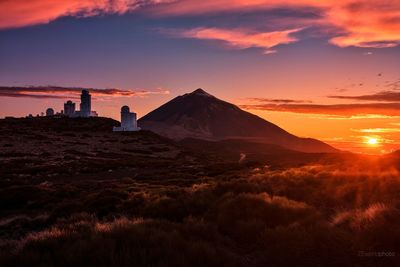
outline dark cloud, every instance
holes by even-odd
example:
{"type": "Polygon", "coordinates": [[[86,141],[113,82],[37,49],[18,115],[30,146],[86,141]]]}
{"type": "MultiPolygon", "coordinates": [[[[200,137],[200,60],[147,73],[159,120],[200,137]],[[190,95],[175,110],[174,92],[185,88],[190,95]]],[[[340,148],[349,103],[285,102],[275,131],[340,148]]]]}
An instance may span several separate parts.
{"type": "Polygon", "coordinates": [[[347,90],[349,89],[341,88],[335,88],[335,91],[341,93],[349,91],[347,90]]]}
{"type": "Polygon", "coordinates": [[[312,101],[308,100],[303,100],[285,99],[280,99],[262,98],[247,98],[247,100],[256,102],[269,103],[312,103],[312,101]]]}
{"type": "Polygon", "coordinates": [[[92,95],[99,96],[111,96],[109,97],[118,96],[143,96],[153,94],[169,94],[169,91],[165,90],[156,90],[152,91],[148,90],[135,90],[129,89],[125,90],[123,89],[109,88],[105,89],[91,88],[69,87],[49,86],[36,86],[18,87],[0,86],[0,97],[14,97],[37,98],[48,98],[63,99],[68,98],[70,99],[79,98],[78,96],[84,88],[90,91],[92,95]]]}
{"type": "Polygon", "coordinates": [[[28,98],[47,99],[63,99],[67,98],[71,99],[75,99],[79,98],[78,96],[56,95],[40,95],[23,93],[23,94],[20,93],[16,93],[8,92],[0,90],[0,97],[24,97],[28,98]]]}
{"type": "Polygon", "coordinates": [[[372,114],[390,116],[400,116],[400,103],[365,103],[363,104],[334,104],[330,105],[310,104],[260,104],[240,105],[240,107],[245,109],[252,110],[277,111],[286,112],[313,114],[338,115],[344,116],[361,115],[372,114]]]}
{"type": "Polygon", "coordinates": [[[329,98],[342,99],[350,100],[365,101],[374,101],[395,102],[400,102],[400,92],[390,91],[382,91],[374,94],[362,95],[354,96],[334,95],[328,96],[329,98]]]}
{"type": "Polygon", "coordinates": [[[400,90],[400,79],[399,79],[395,81],[386,81],[385,84],[386,82],[385,87],[391,88],[389,89],[393,90],[400,90]]]}

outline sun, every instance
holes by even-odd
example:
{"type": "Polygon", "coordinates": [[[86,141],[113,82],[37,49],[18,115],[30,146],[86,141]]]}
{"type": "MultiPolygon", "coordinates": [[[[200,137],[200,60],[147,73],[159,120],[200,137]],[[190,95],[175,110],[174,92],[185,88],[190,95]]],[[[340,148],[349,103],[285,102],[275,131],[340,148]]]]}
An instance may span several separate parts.
{"type": "Polygon", "coordinates": [[[375,145],[379,144],[379,139],[377,138],[371,137],[367,137],[367,139],[366,143],[369,145],[375,145]]]}

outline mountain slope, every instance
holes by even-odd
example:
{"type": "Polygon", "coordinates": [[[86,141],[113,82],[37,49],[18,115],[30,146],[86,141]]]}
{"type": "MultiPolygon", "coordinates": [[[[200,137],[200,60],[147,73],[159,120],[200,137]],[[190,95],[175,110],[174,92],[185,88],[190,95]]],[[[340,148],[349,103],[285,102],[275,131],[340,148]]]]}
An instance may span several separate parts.
{"type": "Polygon", "coordinates": [[[194,90],[194,92],[177,97],[156,109],[140,119],[139,124],[142,129],[150,130],[173,139],[178,140],[186,138],[196,138],[210,140],[237,139],[243,139],[260,142],[279,145],[294,150],[306,152],[336,152],[337,150],[330,146],[320,141],[313,139],[297,137],[287,132],[276,125],[248,112],[242,110],[233,104],[220,100],[201,89],[194,90]]]}

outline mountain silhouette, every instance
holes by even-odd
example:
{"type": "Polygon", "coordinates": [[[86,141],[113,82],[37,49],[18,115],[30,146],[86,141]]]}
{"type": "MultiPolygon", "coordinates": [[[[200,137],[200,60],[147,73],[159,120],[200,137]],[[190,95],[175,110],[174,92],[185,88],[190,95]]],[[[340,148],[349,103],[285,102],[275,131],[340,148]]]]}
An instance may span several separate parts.
{"type": "Polygon", "coordinates": [[[208,140],[243,139],[250,141],[259,142],[278,145],[293,150],[305,152],[337,152],[338,150],[318,140],[309,138],[300,138],[289,133],[276,125],[248,112],[247,112],[232,104],[219,99],[206,92],[202,89],[198,89],[190,93],[175,98],[144,116],[138,122],[142,129],[149,130],[172,139],[179,140],[187,138],[194,138],[208,140]]]}

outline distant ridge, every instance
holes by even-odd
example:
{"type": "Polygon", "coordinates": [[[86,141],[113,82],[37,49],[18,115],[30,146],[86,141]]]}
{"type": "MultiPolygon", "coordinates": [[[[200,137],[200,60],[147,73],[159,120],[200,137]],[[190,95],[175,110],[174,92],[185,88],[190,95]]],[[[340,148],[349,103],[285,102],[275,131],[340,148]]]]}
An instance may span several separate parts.
{"type": "Polygon", "coordinates": [[[167,137],[177,140],[181,140],[187,138],[193,138],[209,140],[242,139],[259,142],[278,145],[288,149],[306,152],[338,152],[338,150],[327,144],[315,139],[307,138],[300,138],[289,133],[276,125],[248,112],[247,112],[232,104],[219,99],[199,88],[191,93],[182,95],[175,98],[144,116],[138,121],[139,125],[142,129],[150,130],[167,137]]]}

